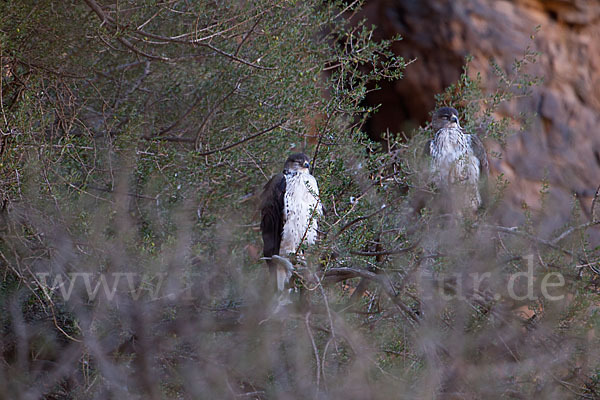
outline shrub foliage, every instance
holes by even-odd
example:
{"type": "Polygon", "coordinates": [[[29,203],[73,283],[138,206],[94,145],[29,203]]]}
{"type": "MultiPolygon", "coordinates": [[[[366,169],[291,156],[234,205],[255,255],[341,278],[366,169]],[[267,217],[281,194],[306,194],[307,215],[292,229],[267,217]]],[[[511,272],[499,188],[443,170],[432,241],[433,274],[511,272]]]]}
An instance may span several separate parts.
{"type": "MultiPolygon", "coordinates": [[[[589,222],[574,201],[571,224],[554,233],[540,230],[553,211],[525,211],[526,221],[514,228],[493,223],[493,207],[502,207],[502,188],[511,183],[500,177],[491,180],[492,206],[480,215],[464,218],[439,214],[432,204],[414,201],[435,196],[420,149],[432,132],[426,127],[407,136],[387,132],[384,144],[371,142],[361,128],[374,109],[363,107],[363,98],[382,80],[399,80],[407,63],[390,52],[390,42],[372,42],[373,27],[349,19],[357,10],[355,2],[257,0],[244,2],[25,0],[0,4],[0,93],[2,226],[0,235],[2,351],[0,388],[9,398],[434,398],[593,398],[598,395],[598,249],[588,242],[586,232],[598,222],[595,200],[589,222]],[[281,169],[287,154],[303,150],[310,155],[326,213],[320,220],[320,240],[297,265],[295,306],[273,315],[261,249],[257,198],[266,179],[281,169]]],[[[494,121],[493,112],[501,103],[523,95],[539,81],[523,72],[536,55],[528,49],[510,72],[497,67],[500,90],[484,94],[479,80],[466,69],[459,82],[438,98],[439,104],[458,106],[468,129],[500,140],[510,133],[511,121],[494,121]]]]}

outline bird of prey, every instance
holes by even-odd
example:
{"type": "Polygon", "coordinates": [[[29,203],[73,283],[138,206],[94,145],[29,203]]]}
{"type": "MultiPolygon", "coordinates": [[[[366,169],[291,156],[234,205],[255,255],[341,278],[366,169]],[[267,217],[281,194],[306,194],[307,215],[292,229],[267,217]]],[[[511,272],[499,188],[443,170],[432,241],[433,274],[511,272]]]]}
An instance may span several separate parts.
{"type": "Polygon", "coordinates": [[[301,246],[314,244],[317,238],[317,217],[322,215],[322,207],[319,197],[319,192],[316,180],[309,172],[309,159],[304,153],[297,153],[289,156],[284,165],[283,172],[272,177],[264,187],[261,200],[261,212],[262,216],[261,229],[264,244],[263,253],[269,267],[272,279],[276,277],[277,291],[283,291],[291,276],[291,271],[280,263],[274,261],[275,256],[287,256],[291,253],[299,254],[301,246]]]}
{"type": "Polygon", "coordinates": [[[486,151],[480,139],[475,134],[466,134],[460,125],[457,110],[451,107],[442,107],[434,112],[432,119],[432,126],[435,132],[435,137],[427,142],[424,152],[431,157],[431,170],[435,184],[447,198],[443,199],[451,203],[453,211],[460,211],[466,208],[475,211],[482,205],[482,192],[488,173],[488,161],[486,151]]]}

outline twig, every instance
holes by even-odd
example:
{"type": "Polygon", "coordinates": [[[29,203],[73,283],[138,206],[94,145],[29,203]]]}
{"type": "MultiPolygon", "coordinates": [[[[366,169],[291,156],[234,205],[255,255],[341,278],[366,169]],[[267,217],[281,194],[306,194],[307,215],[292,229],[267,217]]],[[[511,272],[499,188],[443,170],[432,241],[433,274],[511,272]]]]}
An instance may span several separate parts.
{"type": "MultiPolygon", "coordinates": [[[[133,33],[148,38],[162,40],[167,42],[171,42],[192,45],[198,45],[207,47],[219,54],[238,62],[258,69],[267,70],[276,70],[278,67],[267,67],[259,65],[243,59],[233,54],[228,53],[220,49],[209,43],[199,43],[198,39],[194,40],[182,40],[174,37],[170,37],[149,33],[139,29],[132,29],[133,33]]],[[[93,0],[84,0],[87,5],[99,16],[103,24],[107,23],[116,27],[122,30],[126,29],[121,26],[111,17],[104,13],[104,12],[97,2],[93,0]]],[[[139,54],[152,59],[163,61],[172,61],[171,59],[146,53],[138,49],[126,39],[121,37],[117,39],[128,48],[133,51],[139,54]]]]}
{"type": "Polygon", "coordinates": [[[320,135],[319,133],[319,138],[313,154],[312,161],[311,170],[310,168],[311,173],[313,172],[316,166],[317,158],[324,135],[325,131],[326,131],[329,124],[334,113],[330,113],[328,117],[324,127],[323,126],[323,131],[320,135]]]}
{"type": "Polygon", "coordinates": [[[121,37],[120,36],[117,40],[121,43],[126,47],[131,50],[137,54],[153,60],[169,62],[169,61],[173,61],[170,58],[159,56],[154,55],[143,51],[134,46],[133,44],[126,39],[121,37]]]}
{"type": "Polygon", "coordinates": [[[370,218],[384,211],[387,207],[383,206],[381,208],[375,211],[370,214],[364,216],[358,217],[348,223],[341,228],[340,229],[333,238],[332,240],[334,241],[346,230],[352,226],[359,222],[370,218]]]}
{"type": "Polygon", "coordinates": [[[239,141],[229,145],[224,146],[220,148],[202,153],[196,154],[199,156],[205,156],[224,151],[228,150],[239,145],[256,138],[277,128],[284,124],[285,121],[282,121],[264,130],[249,136],[239,141]]]}
{"type": "Polygon", "coordinates": [[[391,283],[387,280],[385,276],[379,275],[369,271],[361,269],[348,267],[342,267],[338,268],[332,268],[326,271],[323,278],[333,278],[336,282],[357,277],[365,278],[374,281],[380,285],[390,299],[400,310],[404,314],[409,317],[408,320],[412,325],[419,322],[419,318],[416,314],[400,301],[391,283]]]}
{"type": "Polygon", "coordinates": [[[493,225],[478,225],[483,228],[494,231],[511,234],[517,236],[524,237],[546,246],[562,252],[570,256],[574,256],[573,252],[560,247],[550,241],[540,238],[526,232],[519,231],[517,227],[512,227],[510,228],[501,226],[493,225]]]}
{"type": "Polygon", "coordinates": [[[229,58],[238,62],[252,67],[257,69],[268,70],[275,70],[278,68],[274,67],[267,67],[263,66],[250,62],[238,57],[233,54],[228,53],[216,47],[209,43],[200,44],[209,48],[219,54],[229,58]]]}
{"type": "Polygon", "coordinates": [[[333,338],[330,338],[327,342],[324,348],[323,353],[321,371],[323,377],[323,381],[325,389],[325,391],[328,391],[327,382],[325,371],[325,363],[327,355],[327,351],[331,342],[333,341],[333,338]]]}
{"type": "MultiPolygon", "coordinates": [[[[170,131],[177,126],[201,103],[202,99],[202,97],[198,97],[194,103],[175,121],[171,124],[165,128],[158,132],[157,136],[161,136],[170,131]]],[[[151,139],[153,138],[149,138],[147,139],[151,139]]]]}
{"type": "Polygon", "coordinates": [[[171,142],[180,143],[194,143],[195,139],[191,138],[181,137],[165,137],[156,136],[152,137],[142,137],[142,139],[151,141],[152,140],[171,142]]]}
{"type": "Polygon", "coordinates": [[[586,229],[593,226],[600,224],[600,221],[595,220],[597,221],[591,221],[587,223],[581,224],[577,226],[569,228],[557,237],[551,241],[550,242],[551,244],[556,245],[562,240],[574,232],[586,229]]]}
{"type": "Polygon", "coordinates": [[[416,248],[417,244],[412,244],[412,245],[402,248],[390,250],[376,251],[372,252],[366,251],[356,251],[350,250],[350,254],[354,255],[365,256],[378,256],[398,254],[406,252],[412,250],[416,248]]]}
{"type": "Polygon", "coordinates": [[[240,87],[242,81],[246,79],[244,78],[237,82],[233,89],[224,96],[214,104],[212,108],[211,107],[202,121],[196,133],[195,138],[195,147],[198,151],[201,137],[205,129],[208,125],[216,111],[221,108],[225,101],[235,93],[240,87]]]}
{"type": "Polygon", "coordinates": [[[321,365],[317,347],[315,342],[314,337],[310,328],[310,324],[309,319],[311,312],[307,311],[305,318],[305,324],[308,335],[311,342],[315,358],[317,369],[316,376],[316,380],[317,394],[319,391],[321,371],[321,365]]]}
{"type": "Polygon", "coordinates": [[[337,345],[333,320],[327,297],[322,284],[321,285],[321,281],[317,275],[317,277],[319,283],[318,285],[323,298],[327,313],[330,325],[331,333],[331,337],[334,342],[334,345],[336,349],[336,352],[339,351],[337,345]]]}
{"type": "Polygon", "coordinates": [[[264,15],[260,15],[250,29],[244,36],[235,51],[234,56],[236,56],[237,57],[242,47],[250,36],[254,31],[254,30],[258,25],[261,21],[264,15]]]}

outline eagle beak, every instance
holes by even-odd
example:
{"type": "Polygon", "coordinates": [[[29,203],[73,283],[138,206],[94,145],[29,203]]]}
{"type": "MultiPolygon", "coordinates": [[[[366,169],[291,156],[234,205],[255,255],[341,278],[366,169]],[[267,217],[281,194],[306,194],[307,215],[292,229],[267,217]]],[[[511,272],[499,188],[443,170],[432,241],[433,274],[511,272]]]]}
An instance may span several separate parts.
{"type": "Polygon", "coordinates": [[[450,121],[454,123],[458,124],[458,120],[457,116],[453,115],[452,114],[450,121]]]}
{"type": "Polygon", "coordinates": [[[310,163],[307,161],[305,161],[303,165],[305,167],[303,168],[308,168],[310,167],[310,163]]]}

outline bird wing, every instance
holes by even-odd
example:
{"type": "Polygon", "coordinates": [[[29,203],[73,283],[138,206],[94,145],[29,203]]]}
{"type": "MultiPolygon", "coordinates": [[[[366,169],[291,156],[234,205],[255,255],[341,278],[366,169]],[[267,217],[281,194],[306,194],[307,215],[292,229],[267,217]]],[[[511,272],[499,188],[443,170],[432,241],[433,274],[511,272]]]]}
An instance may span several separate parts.
{"type": "Polygon", "coordinates": [[[489,173],[489,165],[488,160],[487,153],[484,146],[482,142],[477,135],[471,134],[467,136],[469,136],[470,140],[470,144],[472,149],[475,156],[479,161],[480,169],[480,178],[487,177],[489,173]]]}
{"type": "Polygon", "coordinates": [[[264,245],[262,254],[266,257],[271,257],[279,254],[280,245],[285,221],[284,218],[284,196],[286,188],[286,180],[284,175],[280,173],[271,178],[264,187],[261,197],[261,229],[264,245]]]}
{"type": "Polygon", "coordinates": [[[480,194],[482,202],[481,206],[485,208],[489,203],[489,189],[488,185],[489,165],[487,154],[483,143],[476,134],[469,134],[471,148],[475,156],[479,161],[480,170],[479,189],[480,194]]]}
{"type": "Polygon", "coordinates": [[[425,145],[423,149],[423,156],[431,156],[431,144],[433,140],[434,139],[430,139],[425,142],[425,145]]]}

